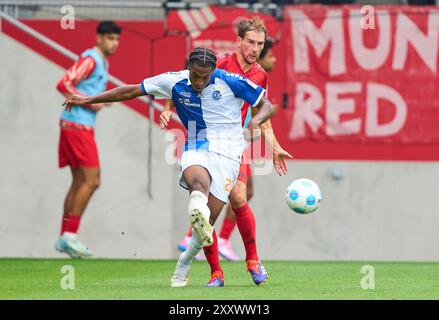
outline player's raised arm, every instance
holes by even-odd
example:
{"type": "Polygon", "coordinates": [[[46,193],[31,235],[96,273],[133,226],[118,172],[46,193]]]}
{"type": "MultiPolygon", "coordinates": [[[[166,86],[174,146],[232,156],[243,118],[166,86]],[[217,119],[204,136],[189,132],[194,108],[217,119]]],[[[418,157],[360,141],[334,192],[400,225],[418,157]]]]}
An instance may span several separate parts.
{"type": "Polygon", "coordinates": [[[175,107],[171,99],[169,99],[165,101],[164,109],[159,118],[160,122],[160,126],[162,129],[166,128],[169,122],[172,117],[172,111],[175,107]]]}
{"type": "MultiPolygon", "coordinates": [[[[286,159],[291,159],[294,157],[283,149],[279,143],[274,133],[271,123],[270,118],[268,120],[259,125],[262,135],[273,151],[273,161],[275,169],[279,175],[283,175],[287,173],[288,169],[286,163],[286,159]]],[[[258,108],[252,108],[252,117],[256,116],[258,112],[258,108]]]]}
{"type": "Polygon", "coordinates": [[[248,139],[252,141],[260,137],[261,133],[259,126],[265,122],[274,114],[275,110],[273,106],[269,100],[264,96],[262,96],[257,104],[252,106],[258,109],[257,113],[250,121],[246,130],[249,135],[248,139]]]}
{"type": "Polygon", "coordinates": [[[255,124],[260,125],[266,121],[273,115],[275,111],[274,107],[268,99],[264,96],[263,95],[258,104],[254,106],[254,107],[258,109],[258,111],[256,115],[252,118],[252,122],[255,124]]]}
{"type": "Polygon", "coordinates": [[[77,94],[72,95],[66,99],[63,105],[68,112],[75,106],[80,106],[98,103],[109,102],[113,102],[129,100],[146,94],[141,85],[137,84],[138,85],[128,85],[115,88],[104,92],[95,96],[88,97],[77,94]]]}

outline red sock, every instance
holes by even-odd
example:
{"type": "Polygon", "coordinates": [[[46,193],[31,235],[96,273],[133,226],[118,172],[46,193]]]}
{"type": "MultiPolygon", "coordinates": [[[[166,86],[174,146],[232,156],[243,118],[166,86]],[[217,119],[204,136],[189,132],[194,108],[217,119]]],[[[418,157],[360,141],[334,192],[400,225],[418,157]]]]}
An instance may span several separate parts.
{"type": "Polygon", "coordinates": [[[236,217],[236,222],[240,233],[244,243],[246,254],[246,260],[255,260],[260,261],[257,254],[256,241],[256,227],[254,215],[251,209],[247,203],[241,207],[237,209],[232,209],[235,213],[236,217]]]}
{"type": "Polygon", "coordinates": [[[81,216],[80,215],[76,215],[69,213],[65,213],[62,220],[61,235],[65,232],[76,233],[78,229],[80,224],[80,220],[81,216]]]}
{"type": "Polygon", "coordinates": [[[204,246],[203,248],[205,255],[206,258],[211,268],[211,274],[212,274],[216,271],[218,271],[223,272],[220,265],[219,259],[218,246],[218,242],[216,232],[214,229],[213,234],[213,244],[209,246],[204,246]]]}
{"type": "Polygon", "coordinates": [[[190,226],[188,231],[186,235],[188,237],[192,237],[192,226],[190,226]]]}
{"type": "Polygon", "coordinates": [[[223,222],[219,237],[225,239],[229,239],[234,228],[236,224],[236,220],[225,217],[223,221],[223,222]]]}

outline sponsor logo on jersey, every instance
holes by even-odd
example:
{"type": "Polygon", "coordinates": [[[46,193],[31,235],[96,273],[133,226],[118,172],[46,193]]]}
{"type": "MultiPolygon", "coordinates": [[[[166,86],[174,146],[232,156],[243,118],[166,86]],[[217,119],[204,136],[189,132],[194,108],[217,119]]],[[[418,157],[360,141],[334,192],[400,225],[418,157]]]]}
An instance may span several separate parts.
{"type": "Polygon", "coordinates": [[[190,98],[191,96],[191,92],[187,92],[183,91],[178,93],[180,94],[180,95],[186,98],[190,98]]]}
{"type": "Polygon", "coordinates": [[[178,102],[188,107],[197,107],[197,108],[201,107],[201,103],[199,103],[191,102],[191,100],[187,98],[180,98],[179,97],[178,102]]]}

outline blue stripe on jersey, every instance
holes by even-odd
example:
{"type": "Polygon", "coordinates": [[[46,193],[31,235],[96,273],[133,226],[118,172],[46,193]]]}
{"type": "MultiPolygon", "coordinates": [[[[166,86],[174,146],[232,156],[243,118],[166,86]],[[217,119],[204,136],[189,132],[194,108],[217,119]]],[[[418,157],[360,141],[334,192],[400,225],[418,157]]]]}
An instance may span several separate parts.
{"type": "Polygon", "coordinates": [[[248,102],[252,106],[254,106],[260,97],[264,90],[263,88],[255,84],[244,76],[238,74],[230,73],[224,70],[220,69],[216,69],[212,77],[217,77],[223,80],[229,86],[233,93],[235,97],[240,98],[248,102]]]}
{"type": "Polygon", "coordinates": [[[249,123],[250,122],[252,118],[251,108],[249,105],[247,112],[245,120],[243,126],[244,129],[248,127],[249,123]]]}
{"type": "Polygon", "coordinates": [[[149,94],[147,93],[145,88],[144,85],[143,81],[141,83],[141,87],[142,91],[144,94],[145,95],[149,94]]]}
{"type": "Polygon", "coordinates": [[[203,117],[203,113],[201,105],[201,100],[198,93],[192,90],[191,86],[187,84],[187,79],[183,79],[174,85],[172,89],[172,99],[176,108],[177,113],[180,119],[187,130],[188,134],[187,140],[185,144],[184,150],[208,150],[209,142],[206,137],[207,133],[207,127],[203,117]]]}

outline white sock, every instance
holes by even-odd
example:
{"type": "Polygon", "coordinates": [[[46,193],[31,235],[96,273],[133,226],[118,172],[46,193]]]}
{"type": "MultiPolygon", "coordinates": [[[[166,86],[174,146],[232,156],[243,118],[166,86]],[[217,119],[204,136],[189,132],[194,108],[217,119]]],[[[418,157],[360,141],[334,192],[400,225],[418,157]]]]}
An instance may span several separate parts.
{"type": "Polygon", "coordinates": [[[203,215],[208,222],[209,222],[210,214],[210,210],[207,205],[208,201],[208,198],[202,192],[198,191],[193,191],[190,195],[189,203],[188,208],[188,214],[191,215],[191,214],[194,209],[198,209],[203,215]]]}
{"type": "Polygon", "coordinates": [[[182,266],[186,266],[190,267],[195,256],[200,252],[203,247],[198,238],[195,232],[192,232],[192,237],[188,244],[187,249],[187,250],[180,254],[179,261],[178,259],[177,268],[180,264],[182,266]]]}
{"type": "Polygon", "coordinates": [[[187,276],[191,266],[189,263],[189,265],[185,265],[180,262],[178,259],[177,264],[174,274],[176,276],[180,279],[185,279],[187,276]]]}
{"type": "Polygon", "coordinates": [[[64,232],[63,234],[63,238],[64,237],[70,240],[75,240],[77,238],[77,234],[75,233],[68,232],[64,232]]]}

